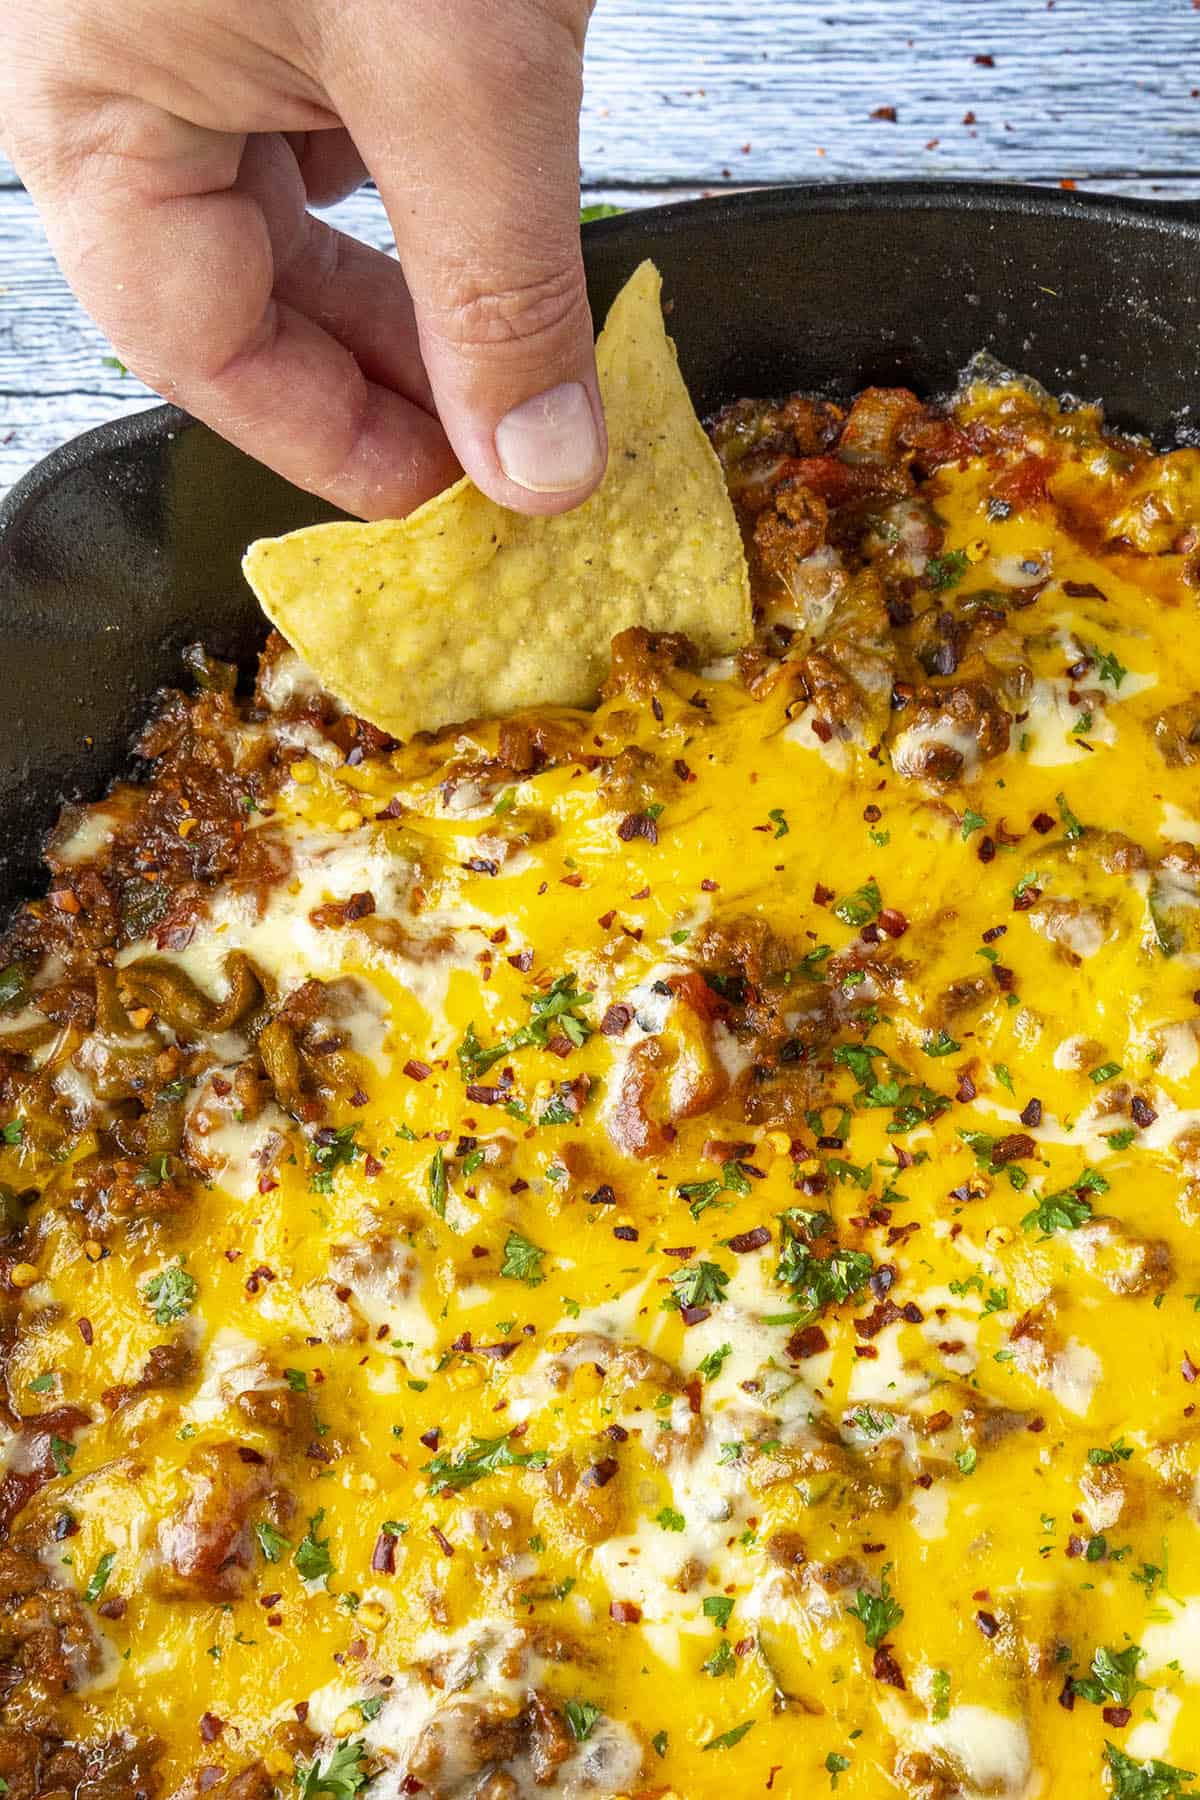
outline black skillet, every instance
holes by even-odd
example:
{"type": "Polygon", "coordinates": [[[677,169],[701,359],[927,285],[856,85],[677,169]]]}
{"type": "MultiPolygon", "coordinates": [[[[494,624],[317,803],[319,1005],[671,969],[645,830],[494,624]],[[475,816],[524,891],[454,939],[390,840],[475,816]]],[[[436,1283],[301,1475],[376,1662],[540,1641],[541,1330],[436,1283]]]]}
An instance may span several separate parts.
{"type": "MultiPolygon", "coordinates": [[[[771,190],[634,213],[587,227],[585,245],[593,311],[599,319],[638,260],[651,255],[661,268],[684,373],[701,413],[734,396],[805,388],[835,394],[869,383],[901,383],[927,395],[948,389],[972,354],[983,349],[1056,391],[1105,400],[1111,420],[1165,444],[1200,437],[1200,210],[1011,186],[868,184],[771,190]]],[[[92,430],[50,455],[15,487],[0,508],[0,910],[37,888],[39,847],[65,796],[97,796],[127,759],[129,739],[155,689],[178,678],[180,646],[199,636],[219,654],[250,663],[265,626],[239,571],[247,541],[334,515],[256,464],[176,409],[165,406],[92,430]]]]}

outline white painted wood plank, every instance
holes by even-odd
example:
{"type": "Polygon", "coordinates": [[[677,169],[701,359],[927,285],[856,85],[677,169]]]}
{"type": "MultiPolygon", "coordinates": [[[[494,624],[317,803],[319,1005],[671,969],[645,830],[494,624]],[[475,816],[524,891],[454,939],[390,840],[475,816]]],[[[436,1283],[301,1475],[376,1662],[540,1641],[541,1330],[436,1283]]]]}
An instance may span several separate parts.
{"type": "Polygon", "coordinates": [[[1200,175],[1200,13],[1188,0],[909,0],[599,0],[589,36],[582,142],[582,169],[586,185],[781,181],[855,175],[985,174],[1013,179],[1200,175]],[[879,106],[896,107],[896,123],[870,119],[879,106]]]}

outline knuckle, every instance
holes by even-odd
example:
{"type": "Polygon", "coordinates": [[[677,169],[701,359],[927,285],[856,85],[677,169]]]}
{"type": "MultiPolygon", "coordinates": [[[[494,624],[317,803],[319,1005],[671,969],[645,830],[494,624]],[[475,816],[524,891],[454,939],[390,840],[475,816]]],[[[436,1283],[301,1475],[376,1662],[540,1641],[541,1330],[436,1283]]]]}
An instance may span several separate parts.
{"type": "Polygon", "coordinates": [[[506,345],[536,347],[540,343],[580,324],[589,317],[581,268],[564,265],[558,269],[500,287],[476,278],[461,277],[445,300],[435,327],[441,336],[459,349],[483,349],[506,345]]]}

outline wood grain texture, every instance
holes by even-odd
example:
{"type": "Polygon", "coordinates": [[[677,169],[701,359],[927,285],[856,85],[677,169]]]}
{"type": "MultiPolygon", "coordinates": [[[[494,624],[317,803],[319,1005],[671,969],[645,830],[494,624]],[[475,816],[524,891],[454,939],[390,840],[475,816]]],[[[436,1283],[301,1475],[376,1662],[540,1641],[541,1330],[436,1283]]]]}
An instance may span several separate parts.
{"type": "MultiPolygon", "coordinates": [[[[1200,10],[1184,0],[923,0],[599,0],[589,40],[581,151],[586,197],[636,206],[722,188],[798,180],[949,176],[1075,182],[1081,187],[1161,197],[1200,197],[1200,10]],[[896,120],[870,118],[879,107],[894,107],[896,120]]],[[[36,214],[10,166],[0,156],[0,492],[54,445],[81,430],[152,402],[139,381],[106,364],[107,345],[68,292],[51,258],[36,214]]],[[[377,195],[369,189],[341,204],[331,215],[341,227],[389,250],[393,239],[377,195]]]]}

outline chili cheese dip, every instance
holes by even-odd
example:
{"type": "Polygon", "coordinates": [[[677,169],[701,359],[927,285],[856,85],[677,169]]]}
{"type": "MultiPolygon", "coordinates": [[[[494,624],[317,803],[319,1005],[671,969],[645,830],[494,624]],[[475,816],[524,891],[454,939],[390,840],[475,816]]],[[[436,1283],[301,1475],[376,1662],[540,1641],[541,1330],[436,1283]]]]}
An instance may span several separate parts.
{"type": "Polygon", "coordinates": [[[144,777],[63,818],[50,850],[51,891],[19,916],[0,962],[0,1189],[5,1430],[0,1498],[0,1790],[16,1800],[428,1796],[435,1800],[738,1794],[1156,1800],[1191,1791],[1200,1743],[1200,451],[1157,455],[1019,383],[994,381],[935,409],[901,391],[732,406],[710,428],[747,538],[758,638],[737,660],[700,668],[683,638],[623,633],[599,710],[533,712],[398,744],[335,707],[279,638],[267,647],[252,702],[234,698],[233,672],[195,654],[196,696],[168,695],[139,743],[144,777]]]}

